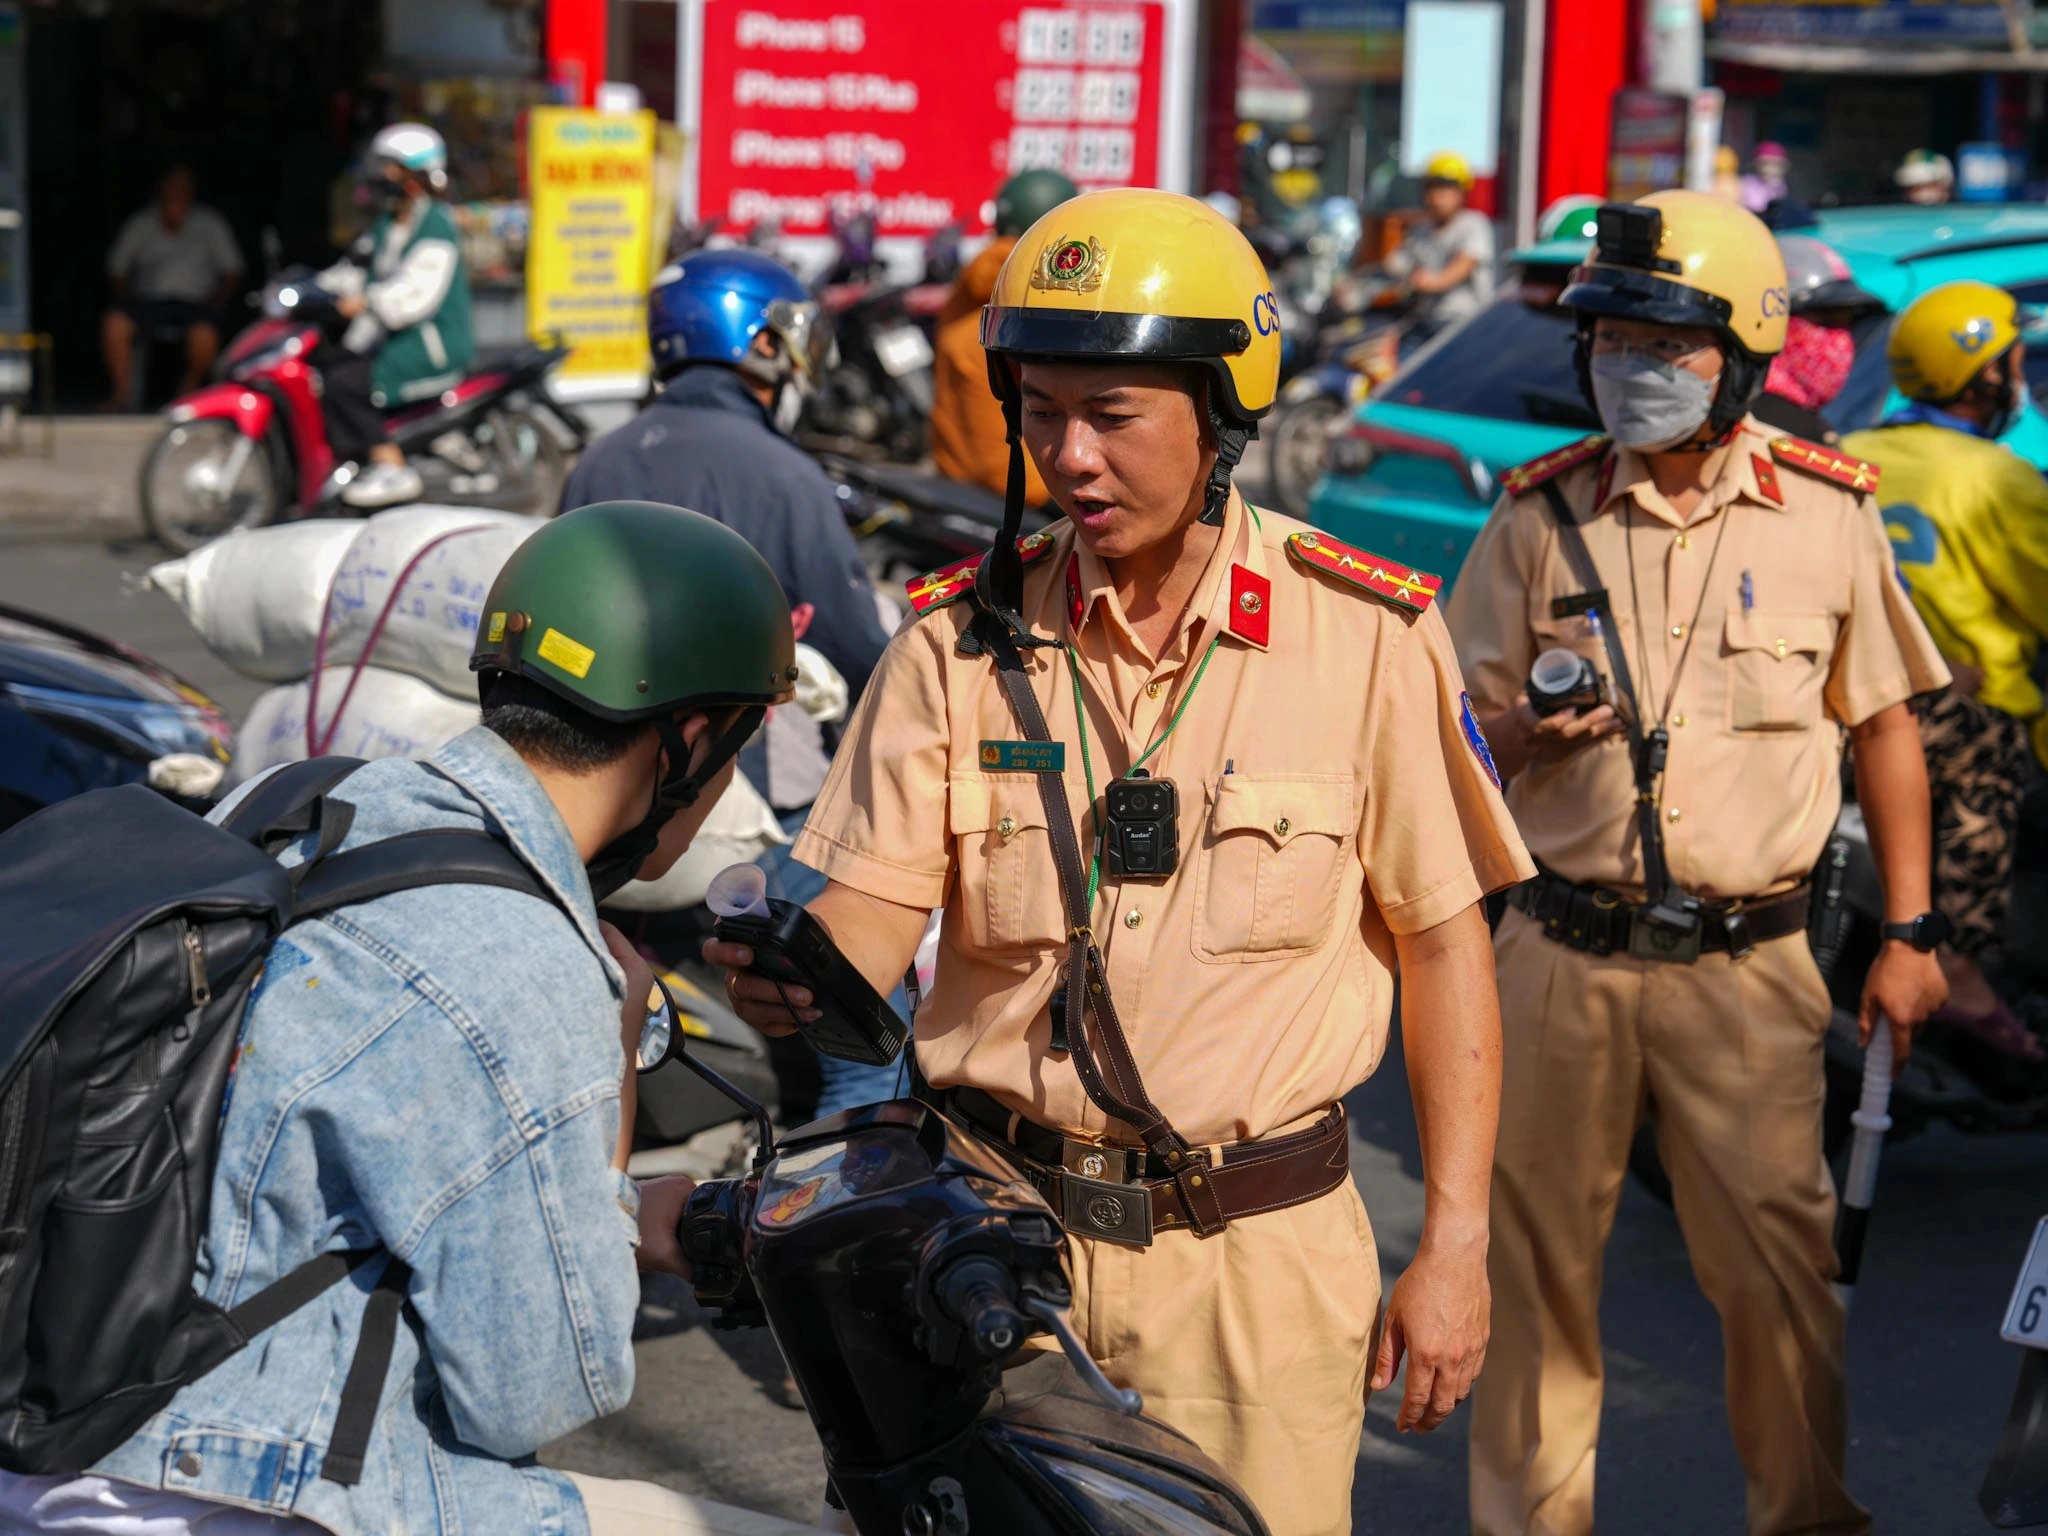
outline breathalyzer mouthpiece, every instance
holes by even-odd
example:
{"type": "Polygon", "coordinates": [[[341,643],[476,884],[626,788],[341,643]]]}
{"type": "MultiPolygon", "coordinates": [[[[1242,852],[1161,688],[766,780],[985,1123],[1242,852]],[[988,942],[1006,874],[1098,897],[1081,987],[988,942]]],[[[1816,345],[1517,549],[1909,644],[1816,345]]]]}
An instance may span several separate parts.
{"type": "Polygon", "coordinates": [[[705,903],[716,916],[724,918],[771,915],[766,899],[767,875],[755,864],[743,863],[729,866],[712,879],[706,891],[705,903]]]}

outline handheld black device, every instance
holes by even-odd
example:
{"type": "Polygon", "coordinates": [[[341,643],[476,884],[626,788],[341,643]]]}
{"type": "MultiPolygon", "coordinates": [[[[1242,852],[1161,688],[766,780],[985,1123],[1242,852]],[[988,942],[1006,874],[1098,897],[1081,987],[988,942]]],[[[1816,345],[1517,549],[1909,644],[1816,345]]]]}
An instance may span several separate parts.
{"type": "Polygon", "coordinates": [[[1552,648],[1537,656],[1524,691],[1534,712],[1540,718],[1567,710],[1582,713],[1595,707],[1602,701],[1600,679],[1591,661],[1566,648],[1552,648]]]}
{"type": "Polygon", "coordinates": [[[785,984],[807,987],[821,1016],[816,1022],[798,1022],[797,1028],[819,1051],[837,1058],[874,1065],[888,1065],[899,1057],[909,1033],[906,1024],[845,957],[822,926],[801,905],[775,898],[764,898],[769,912],[719,916],[712,931],[719,940],[750,946],[755,958],[751,972],[785,984]]]}
{"type": "Polygon", "coordinates": [[[1176,872],[1178,856],[1178,796],[1173,781],[1140,775],[1112,780],[1105,789],[1105,825],[1109,873],[1121,879],[1164,879],[1176,872]]]}

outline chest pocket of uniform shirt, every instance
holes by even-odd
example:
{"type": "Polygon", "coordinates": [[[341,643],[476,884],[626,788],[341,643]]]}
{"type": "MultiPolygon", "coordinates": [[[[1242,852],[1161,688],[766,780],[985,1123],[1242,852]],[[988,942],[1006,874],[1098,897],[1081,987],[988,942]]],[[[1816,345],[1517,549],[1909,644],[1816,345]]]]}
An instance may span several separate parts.
{"type": "Polygon", "coordinates": [[[997,779],[962,773],[949,778],[949,829],[953,837],[963,919],[968,940],[977,949],[996,951],[1038,950],[1057,944],[1064,932],[1056,867],[1051,850],[1044,807],[1037,784],[1031,778],[997,779]]]}
{"type": "Polygon", "coordinates": [[[1729,699],[1731,729],[1740,731],[1803,730],[1820,723],[1822,694],[1834,640],[1834,621],[1826,614],[1737,609],[1728,613],[1725,624],[1725,645],[1730,656],[1729,699]]]}
{"type": "Polygon", "coordinates": [[[1280,958],[1317,949],[1329,938],[1356,824],[1353,783],[1349,775],[1276,776],[1232,773],[1219,780],[1199,853],[1193,945],[1199,958],[1216,961],[1280,958]]]}

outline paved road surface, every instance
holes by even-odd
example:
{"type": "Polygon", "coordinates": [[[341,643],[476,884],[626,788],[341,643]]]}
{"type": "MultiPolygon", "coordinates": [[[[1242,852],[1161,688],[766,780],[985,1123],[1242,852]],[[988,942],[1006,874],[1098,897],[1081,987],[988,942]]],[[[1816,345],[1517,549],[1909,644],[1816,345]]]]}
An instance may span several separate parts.
{"type": "MultiPolygon", "coordinates": [[[[2048,1210],[2048,1137],[1981,1141],[1936,1133],[1889,1152],[1851,1335],[1852,1484],[1890,1532],[1954,1536],[1982,1529],[1973,1496],[2004,1415],[2018,1360],[1997,1338],[1999,1316],[2034,1220],[2048,1210]]],[[[1742,1481],[1720,1405],[1720,1354],[1715,1321],[1694,1287],[1672,1215],[1632,1188],[1624,1195],[1608,1260],[1603,1316],[1610,1376],[1598,1495],[1603,1531],[1683,1536],[1725,1536],[1742,1528],[1742,1481]]],[[[640,1385],[632,1408],[553,1447],[550,1459],[598,1473],[641,1476],[797,1518],[814,1512],[822,1478],[806,1420],[775,1403],[781,1372],[764,1335],[713,1333],[679,1286],[651,1285],[641,1323],[640,1385]]],[[[44,610],[146,649],[239,712],[260,690],[207,657],[168,601],[153,593],[125,594],[120,580],[158,558],[153,547],[55,542],[0,532],[0,601],[44,610]]],[[[1447,1536],[1467,1529],[1463,1511],[1464,1414],[1432,1438],[1394,1435],[1391,1394],[1373,1405],[1358,1467],[1355,1530],[1363,1536],[1447,1536]]],[[[1355,1165],[1390,1277],[1411,1257],[1420,1222],[1419,1158],[1398,1050],[1354,1099],[1355,1165]]]]}

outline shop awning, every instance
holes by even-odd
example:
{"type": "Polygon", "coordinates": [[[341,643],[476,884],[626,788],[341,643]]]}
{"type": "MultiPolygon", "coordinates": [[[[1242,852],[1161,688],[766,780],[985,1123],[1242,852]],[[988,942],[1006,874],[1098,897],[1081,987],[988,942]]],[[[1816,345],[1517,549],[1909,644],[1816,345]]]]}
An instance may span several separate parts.
{"type": "Polygon", "coordinates": [[[1894,47],[1718,39],[1707,42],[1706,56],[1716,61],[1793,73],[1892,76],[1918,76],[1984,73],[2048,73],[2048,51],[2019,52],[1973,47],[1894,47]]]}
{"type": "Polygon", "coordinates": [[[1313,107],[1310,92],[1298,73],[1271,47],[1248,32],[1240,35],[1236,108],[1239,120],[1270,123],[1296,122],[1308,118],[1313,107]]]}

